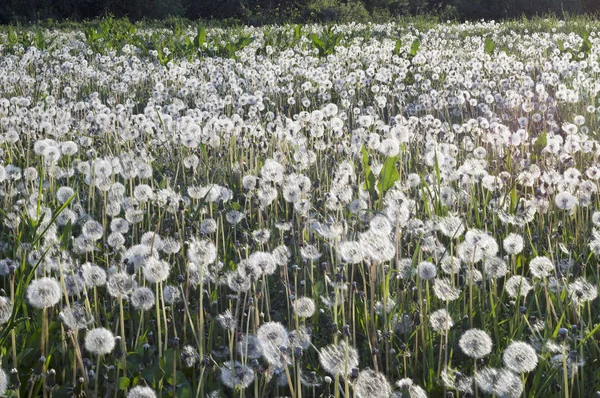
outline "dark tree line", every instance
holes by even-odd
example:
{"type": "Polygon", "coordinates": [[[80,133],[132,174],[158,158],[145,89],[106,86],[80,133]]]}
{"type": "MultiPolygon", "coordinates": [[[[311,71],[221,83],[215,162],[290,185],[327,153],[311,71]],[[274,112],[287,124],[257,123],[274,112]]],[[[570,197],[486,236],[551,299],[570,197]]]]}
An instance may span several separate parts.
{"type": "Polygon", "coordinates": [[[552,13],[561,17],[565,12],[570,14],[595,13],[600,12],[600,0],[0,0],[0,23],[23,23],[48,19],[61,20],[67,19],[75,21],[91,19],[109,14],[118,17],[126,17],[133,21],[144,19],[160,19],[170,16],[192,19],[221,19],[232,18],[247,23],[292,22],[322,21],[375,20],[398,15],[414,15],[428,13],[438,15],[443,18],[453,18],[470,20],[479,19],[500,19],[513,17],[542,15],[552,13]]]}

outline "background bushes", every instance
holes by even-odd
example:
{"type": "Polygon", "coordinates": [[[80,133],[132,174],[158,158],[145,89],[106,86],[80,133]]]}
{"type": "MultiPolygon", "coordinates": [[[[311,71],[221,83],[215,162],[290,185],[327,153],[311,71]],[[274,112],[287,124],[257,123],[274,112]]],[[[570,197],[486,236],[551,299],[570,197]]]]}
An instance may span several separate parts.
{"type": "Polygon", "coordinates": [[[395,16],[429,14],[437,15],[442,19],[474,20],[483,18],[496,20],[524,16],[532,16],[553,13],[559,17],[565,14],[596,13],[600,11],[600,2],[596,0],[209,0],[205,1],[197,0],[2,0],[0,4],[0,23],[24,23],[49,19],[61,20],[68,19],[76,21],[94,18],[109,14],[119,17],[126,17],[133,21],[144,19],[161,19],[171,16],[193,19],[234,19],[244,23],[257,24],[289,22],[339,22],[381,20],[395,16]]]}

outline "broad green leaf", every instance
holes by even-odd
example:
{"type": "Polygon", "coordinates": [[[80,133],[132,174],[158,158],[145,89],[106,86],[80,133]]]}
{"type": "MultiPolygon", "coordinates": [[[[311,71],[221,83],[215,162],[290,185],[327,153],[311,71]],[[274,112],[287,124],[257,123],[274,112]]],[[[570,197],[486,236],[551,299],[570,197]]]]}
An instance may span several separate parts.
{"type": "Polygon", "coordinates": [[[491,38],[490,37],[486,37],[484,45],[485,51],[488,55],[492,55],[495,48],[495,44],[491,38]]]}
{"type": "Polygon", "coordinates": [[[63,229],[63,233],[61,235],[60,239],[62,248],[67,249],[68,249],[69,245],[71,241],[72,233],[72,224],[71,220],[69,220],[63,229]]]}
{"type": "Polygon", "coordinates": [[[127,377],[120,377],[119,380],[119,390],[124,390],[128,388],[131,383],[130,379],[127,377]]]}
{"type": "Polygon", "coordinates": [[[313,285],[313,289],[316,294],[320,294],[323,293],[324,289],[324,286],[322,281],[318,281],[313,285]]]}
{"type": "Polygon", "coordinates": [[[319,47],[317,48],[322,48],[324,47],[324,43],[317,35],[313,33],[310,37],[314,45],[315,44],[319,47]]]}
{"type": "Polygon", "coordinates": [[[297,41],[300,39],[301,35],[301,33],[302,25],[299,24],[295,26],[294,33],[294,40],[297,41]]]}
{"type": "Polygon", "coordinates": [[[375,178],[370,168],[369,163],[369,157],[365,147],[363,145],[362,150],[362,163],[363,171],[365,175],[365,181],[364,186],[367,191],[372,195],[374,194],[375,178]]]}
{"type": "Polygon", "coordinates": [[[203,25],[199,24],[197,30],[197,34],[194,40],[194,44],[197,48],[201,48],[204,44],[206,41],[206,36],[207,36],[205,27],[203,25]]]}
{"type": "Polygon", "coordinates": [[[402,43],[401,39],[397,39],[396,42],[394,50],[394,54],[399,56],[402,44],[402,43]]]}
{"type": "Polygon", "coordinates": [[[420,47],[420,41],[419,39],[415,39],[412,43],[410,53],[411,51],[411,55],[414,56],[416,55],[420,47]]]}
{"type": "Polygon", "coordinates": [[[393,187],[395,182],[399,179],[399,174],[396,167],[396,162],[400,159],[396,156],[391,156],[393,157],[388,157],[384,163],[382,170],[380,171],[378,188],[379,186],[379,191],[382,195],[388,190],[393,187]]]}
{"type": "Polygon", "coordinates": [[[588,54],[590,53],[592,48],[592,44],[588,39],[584,39],[581,49],[581,52],[585,53],[583,54],[588,54]]]}
{"type": "Polygon", "coordinates": [[[538,137],[534,143],[533,148],[536,153],[541,154],[541,151],[546,147],[547,143],[547,136],[546,132],[542,132],[538,137]]]}
{"type": "Polygon", "coordinates": [[[180,398],[191,398],[193,397],[193,393],[189,385],[183,385],[177,389],[177,397],[180,398]]]}

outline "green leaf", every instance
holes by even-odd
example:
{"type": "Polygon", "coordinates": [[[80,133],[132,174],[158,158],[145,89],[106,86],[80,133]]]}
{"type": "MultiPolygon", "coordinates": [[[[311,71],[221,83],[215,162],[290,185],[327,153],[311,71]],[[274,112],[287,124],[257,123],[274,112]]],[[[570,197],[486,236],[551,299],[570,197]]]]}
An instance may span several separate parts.
{"type": "Polygon", "coordinates": [[[484,45],[485,50],[486,54],[491,55],[492,55],[495,48],[495,44],[491,38],[490,37],[486,37],[484,45]]]}
{"type": "Polygon", "coordinates": [[[547,134],[546,132],[542,132],[538,137],[534,143],[533,147],[534,151],[538,154],[541,154],[541,151],[546,147],[547,143],[547,134]]]}
{"type": "Polygon", "coordinates": [[[193,393],[189,385],[183,385],[177,389],[177,397],[180,398],[191,398],[193,397],[193,393]]]}
{"type": "Polygon", "coordinates": [[[313,285],[313,289],[315,293],[319,295],[323,293],[324,289],[324,286],[322,281],[318,281],[313,285]]]}
{"type": "Polygon", "coordinates": [[[365,147],[363,145],[362,150],[362,165],[363,171],[365,178],[364,188],[373,196],[374,192],[375,182],[375,178],[370,168],[369,163],[369,157],[365,147]]]}
{"type": "Polygon", "coordinates": [[[70,241],[71,241],[72,233],[72,224],[71,220],[69,220],[63,229],[63,233],[61,235],[60,239],[62,248],[67,249],[68,249],[70,241]]]}
{"type": "Polygon", "coordinates": [[[589,39],[590,33],[587,31],[583,31],[581,35],[581,36],[584,41],[589,39]]]}
{"type": "Polygon", "coordinates": [[[378,187],[382,197],[385,192],[390,189],[399,178],[399,174],[396,168],[396,162],[400,159],[396,156],[388,157],[384,163],[383,167],[379,175],[379,182],[378,187]]]}
{"type": "Polygon", "coordinates": [[[299,40],[301,36],[301,33],[302,25],[299,24],[295,26],[294,33],[294,40],[295,42],[299,40]]]}
{"type": "Polygon", "coordinates": [[[119,390],[124,390],[128,388],[131,382],[129,378],[125,377],[120,377],[119,380],[119,390]]]}
{"type": "Polygon", "coordinates": [[[395,55],[399,55],[401,50],[402,42],[400,38],[396,40],[395,48],[394,49],[394,53],[395,55]]]}
{"type": "Polygon", "coordinates": [[[420,47],[420,41],[419,39],[415,39],[412,43],[410,52],[413,57],[416,55],[420,47]]]}
{"type": "Polygon", "coordinates": [[[582,42],[581,52],[585,53],[583,54],[588,54],[590,53],[592,48],[592,44],[588,39],[584,39],[583,44],[582,42]]]}
{"type": "Polygon", "coordinates": [[[203,25],[199,24],[197,30],[197,34],[194,40],[194,44],[196,48],[201,48],[204,44],[206,42],[206,38],[207,36],[205,27],[203,25]]]}

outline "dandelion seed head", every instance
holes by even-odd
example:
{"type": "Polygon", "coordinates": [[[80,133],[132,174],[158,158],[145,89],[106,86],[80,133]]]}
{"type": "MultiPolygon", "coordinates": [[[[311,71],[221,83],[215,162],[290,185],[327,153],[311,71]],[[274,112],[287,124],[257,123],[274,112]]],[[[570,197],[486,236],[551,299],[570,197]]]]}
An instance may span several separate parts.
{"type": "Polygon", "coordinates": [[[133,193],[134,198],[141,203],[145,203],[149,201],[154,199],[155,195],[153,189],[148,185],[144,184],[140,184],[135,186],[133,193]]]}
{"type": "Polygon", "coordinates": [[[64,204],[65,203],[73,196],[75,192],[74,192],[73,188],[66,186],[61,186],[56,192],[56,196],[57,200],[60,204],[64,204]]]}
{"type": "Polygon", "coordinates": [[[321,349],[319,356],[319,361],[323,367],[324,370],[334,376],[339,375],[346,377],[347,373],[346,372],[353,368],[358,367],[359,363],[358,353],[355,347],[347,346],[345,342],[340,343],[327,346],[321,349]]]}
{"type": "Polygon", "coordinates": [[[89,220],[82,226],[82,234],[88,239],[92,241],[96,241],[102,238],[104,231],[103,225],[94,220],[89,220]]]}
{"type": "Polygon", "coordinates": [[[271,365],[283,365],[282,357],[280,347],[289,347],[290,344],[289,339],[288,332],[282,324],[278,322],[266,322],[259,327],[257,331],[257,336],[263,348],[263,356],[271,365]]]}
{"type": "Polygon", "coordinates": [[[255,176],[251,175],[247,175],[242,178],[242,185],[243,187],[246,191],[250,191],[256,189],[258,178],[255,176]]]}
{"type": "Polygon", "coordinates": [[[300,317],[306,318],[310,317],[314,314],[316,307],[314,302],[311,298],[307,297],[303,297],[296,299],[293,303],[293,307],[296,314],[300,317]]]}
{"type": "Polygon", "coordinates": [[[563,191],[558,193],[555,198],[556,207],[562,210],[571,210],[577,205],[578,201],[576,197],[567,191],[563,191]]]}
{"type": "Polygon", "coordinates": [[[465,229],[464,224],[460,217],[451,215],[449,216],[440,218],[435,224],[435,229],[439,231],[443,235],[449,238],[455,239],[459,237],[463,234],[465,229]]]}
{"type": "Polygon", "coordinates": [[[11,316],[13,311],[13,306],[10,300],[4,296],[0,296],[0,325],[7,323],[11,316]]]}
{"type": "Polygon", "coordinates": [[[537,354],[534,348],[530,345],[524,342],[518,341],[514,341],[506,348],[503,354],[503,362],[506,368],[516,373],[524,373],[533,371],[536,367],[538,362],[537,354]]]}
{"type": "Polygon", "coordinates": [[[163,297],[165,304],[170,305],[172,305],[176,303],[181,301],[181,293],[180,289],[176,286],[170,285],[165,285],[163,288],[163,297]]]}
{"type": "Polygon", "coordinates": [[[155,398],[157,397],[155,392],[152,388],[145,386],[136,386],[129,391],[127,395],[127,398],[155,398]]]}
{"type": "Polygon", "coordinates": [[[67,327],[71,330],[75,330],[84,329],[88,327],[94,320],[91,314],[87,310],[81,303],[74,303],[69,307],[64,309],[59,313],[60,318],[67,327]]]}
{"type": "Polygon", "coordinates": [[[217,315],[216,319],[223,328],[230,331],[234,331],[237,327],[237,321],[229,309],[227,309],[222,313],[218,315],[217,315]]]}
{"type": "Polygon", "coordinates": [[[235,210],[231,210],[226,213],[226,219],[228,223],[232,225],[236,225],[240,223],[245,217],[245,213],[235,210]]]}
{"type": "Polygon", "coordinates": [[[474,328],[463,333],[459,341],[459,346],[464,354],[472,358],[480,359],[490,354],[492,349],[492,340],[488,333],[483,330],[474,328]]]}
{"type": "Polygon", "coordinates": [[[460,258],[453,256],[445,255],[440,262],[440,267],[445,274],[451,275],[458,274],[461,268],[461,262],[460,258]]]}
{"type": "Polygon", "coordinates": [[[317,374],[317,373],[313,371],[309,372],[303,371],[301,373],[300,380],[301,384],[306,387],[320,387],[323,383],[323,377],[317,374]]]}
{"type": "Polygon", "coordinates": [[[216,261],[217,255],[217,250],[215,246],[211,241],[207,240],[201,240],[194,237],[190,242],[188,252],[188,258],[190,262],[199,264],[203,265],[207,265],[216,261]]]}
{"type": "Polygon", "coordinates": [[[156,248],[150,245],[143,244],[139,244],[130,247],[123,253],[122,260],[127,262],[128,264],[132,264],[136,270],[140,267],[145,264],[149,257],[157,257],[158,255],[156,248]]]}
{"type": "Polygon", "coordinates": [[[146,261],[142,268],[142,272],[144,277],[148,282],[153,283],[158,283],[166,281],[169,276],[171,267],[169,263],[156,257],[149,257],[146,261]]]}
{"type": "Polygon", "coordinates": [[[370,230],[374,235],[388,236],[392,231],[392,225],[389,219],[386,215],[382,214],[376,214],[370,221],[370,230]]]}
{"type": "Polygon", "coordinates": [[[285,245],[281,245],[277,247],[271,252],[273,259],[278,266],[285,266],[289,263],[288,262],[291,257],[291,250],[285,245]]]}
{"type": "Polygon", "coordinates": [[[98,266],[92,263],[86,262],[81,267],[82,273],[86,286],[91,288],[105,285],[107,278],[105,270],[98,266]]]}
{"type": "Polygon", "coordinates": [[[146,287],[136,287],[132,292],[129,299],[131,304],[133,308],[142,310],[147,311],[154,307],[155,303],[155,296],[152,290],[146,287]]]}
{"type": "Polygon", "coordinates": [[[518,254],[522,251],[524,246],[524,242],[522,236],[514,233],[509,233],[511,234],[507,235],[503,242],[503,247],[508,255],[514,255],[518,254]]]}
{"type": "Polygon", "coordinates": [[[226,361],[221,367],[221,373],[220,377],[223,384],[232,389],[246,389],[254,380],[254,373],[251,367],[244,365],[238,361],[226,361]]]}
{"type": "Polygon", "coordinates": [[[505,261],[498,257],[489,257],[484,259],[484,272],[488,280],[493,280],[504,277],[508,271],[508,267],[505,261]]]}
{"type": "Polygon", "coordinates": [[[434,294],[435,294],[437,298],[443,301],[453,301],[459,298],[461,293],[460,289],[453,286],[450,280],[446,279],[436,278],[433,285],[434,294]]]}
{"type": "Polygon", "coordinates": [[[454,324],[453,320],[447,310],[442,308],[433,312],[429,316],[429,322],[433,330],[439,332],[448,331],[454,324]]]}
{"type": "Polygon", "coordinates": [[[244,335],[241,339],[237,347],[239,355],[246,358],[253,359],[257,359],[263,356],[263,351],[261,343],[258,337],[251,335],[244,335]]]}
{"type": "Polygon", "coordinates": [[[419,386],[415,384],[410,378],[405,378],[396,382],[396,386],[400,388],[403,392],[407,393],[410,398],[426,398],[427,396],[426,392],[419,386]]]}
{"type": "Polygon", "coordinates": [[[354,384],[354,389],[358,397],[367,398],[389,398],[392,390],[390,385],[384,374],[368,369],[366,369],[360,372],[354,384]]]}
{"type": "Polygon", "coordinates": [[[67,275],[64,279],[64,286],[66,291],[69,296],[74,296],[78,295],[83,292],[85,286],[85,282],[84,278],[81,273],[78,272],[70,275],[67,275]]]}
{"type": "Polygon", "coordinates": [[[211,218],[207,218],[200,223],[199,232],[202,234],[211,234],[216,232],[217,228],[217,224],[215,220],[211,218]]]}
{"type": "Polygon", "coordinates": [[[537,256],[530,261],[529,266],[529,270],[531,274],[534,278],[545,278],[550,276],[554,271],[555,267],[551,260],[547,257],[543,256],[537,256]]]}
{"type": "Polygon", "coordinates": [[[181,350],[180,354],[184,367],[189,368],[195,366],[200,360],[200,355],[194,347],[190,345],[184,345],[181,350]]]}
{"type": "Polygon", "coordinates": [[[523,391],[523,384],[519,376],[505,369],[488,368],[481,369],[474,378],[477,384],[484,392],[508,398],[516,398],[520,397],[523,391]]]}
{"type": "Polygon", "coordinates": [[[96,328],[89,331],[87,333],[84,341],[86,350],[93,354],[99,355],[103,355],[108,354],[114,350],[115,344],[115,338],[111,331],[107,329],[100,327],[101,328],[96,328]]]}
{"type": "Polygon", "coordinates": [[[305,259],[309,261],[317,261],[321,256],[321,254],[316,246],[312,245],[308,244],[310,245],[306,245],[301,248],[301,255],[303,259],[305,259]]]}
{"type": "Polygon", "coordinates": [[[228,287],[232,290],[236,292],[245,292],[249,290],[251,286],[252,282],[252,278],[250,277],[239,268],[237,270],[228,272],[226,275],[226,283],[228,287]]]}
{"type": "Polygon", "coordinates": [[[519,275],[515,275],[507,279],[505,283],[505,289],[511,298],[517,298],[517,296],[526,297],[533,288],[531,284],[529,283],[528,279],[519,275]]]}
{"type": "Polygon", "coordinates": [[[34,307],[39,309],[43,309],[51,307],[55,305],[60,301],[61,295],[61,291],[59,283],[53,278],[46,277],[35,280],[33,280],[28,287],[26,293],[26,297],[29,303],[34,307]]]}
{"type": "Polygon", "coordinates": [[[0,368],[0,395],[4,396],[8,387],[9,381],[9,379],[7,375],[4,370],[0,368]]]}
{"type": "Polygon", "coordinates": [[[291,331],[288,335],[290,342],[290,347],[300,347],[303,349],[308,349],[311,344],[311,338],[312,338],[310,329],[308,327],[300,325],[297,329],[291,331]]]}
{"type": "Polygon", "coordinates": [[[564,362],[566,362],[567,374],[570,379],[577,375],[580,368],[584,366],[585,362],[583,358],[579,355],[577,351],[571,351],[567,353],[560,353],[553,356],[550,360],[550,362],[554,368],[563,370],[564,362]]]}
{"type": "Polygon", "coordinates": [[[277,265],[271,253],[258,251],[253,253],[249,256],[248,261],[251,267],[260,269],[264,274],[270,275],[274,273],[277,269],[277,265]]]}
{"type": "Polygon", "coordinates": [[[118,272],[110,275],[106,284],[109,295],[115,298],[127,299],[129,294],[136,286],[136,284],[131,275],[130,275],[125,272],[118,272]]]}
{"type": "Polygon", "coordinates": [[[578,305],[595,300],[598,296],[598,287],[593,285],[585,280],[583,277],[578,277],[576,280],[569,284],[567,288],[573,302],[573,303],[578,305]]]}
{"type": "Polygon", "coordinates": [[[111,232],[115,232],[123,234],[127,233],[130,227],[130,226],[129,222],[125,219],[121,218],[113,218],[110,225],[111,232]]]}
{"type": "Polygon", "coordinates": [[[359,244],[362,250],[363,260],[366,259],[376,264],[380,264],[384,262],[392,260],[396,254],[396,247],[390,238],[376,235],[368,231],[359,236],[359,244]]]}
{"type": "Polygon", "coordinates": [[[447,368],[441,371],[441,378],[444,385],[449,389],[451,389],[468,394],[473,394],[473,385],[474,381],[472,377],[466,376],[452,369],[447,368]]]}
{"type": "Polygon", "coordinates": [[[107,237],[107,244],[111,247],[115,249],[123,247],[126,241],[125,237],[120,233],[116,232],[117,233],[113,232],[107,237]]]}
{"type": "Polygon", "coordinates": [[[356,264],[361,262],[363,258],[362,251],[359,243],[352,241],[343,241],[338,244],[337,251],[338,255],[343,262],[349,264],[356,264]]]}
{"type": "Polygon", "coordinates": [[[418,275],[420,279],[425,280],[432,280],[436,277],[437,273],[437,267],[433,263],[426,261],[422,261],[422,262],[418,264],[417,269],[418,275]]]}

